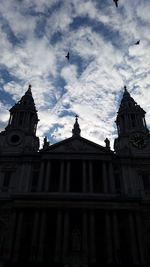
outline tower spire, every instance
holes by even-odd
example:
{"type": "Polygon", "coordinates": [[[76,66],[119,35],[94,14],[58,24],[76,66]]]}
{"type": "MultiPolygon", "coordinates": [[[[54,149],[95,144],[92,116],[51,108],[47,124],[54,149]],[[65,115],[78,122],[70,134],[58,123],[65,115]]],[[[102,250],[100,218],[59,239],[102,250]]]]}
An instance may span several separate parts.
{"type": "Polygon", "coordinates": [[[80,116],[76,115],[75,117],[75,121],[74,128],[73,127],[72,132],[73,136],[80,136],[80,132],[81,132],[78,121],[78,117],[80,116]]]}
{"type": "Polygon", "coordinates": [[[120,105],[118,113],[116,120],[116,122],[118,130],[118,134],[121,135],[127,134],[138,130],[147,132],[148,130],[146,126],[145,117],[145,113],[146,113],[135,101],[131,96],[129,92],[128,93],[127,88],[128,87],[124,86],[124,91],[122,99],[120,105]]]}
{"type": "Polygon", "coordinates": [[[32,97],[31,86],[32,88],[31,84],[29,84],[28,89],[25,94],[26,95],[31,95],[32,97]]]}
{"type": "Polygon", "coordinates": [[[36,135],[37,124],[39,120],[38,119],[37,111],[35,105],[31,90],[31,86],[30,84],[27,90],[18,102],[9,110],[10,112],[10,116],[8,124],[5,129],[3,133],[3,141],[4,145],[2,149],[3,153],[8,151],[14,153],[29,152],[33,152],[38,151],[39,147],[39,139],[36,135]]]}
{"type": "Polygon", "coordinates": [[[35,105],[31,90],[31,86],[30,83],[28,89],[25,93],[21,98],[10,110],[10,119],[7,127],[5,128],[8,129],[19,129],[31,134],[35,135],[36,133],[36,129],[38,121],[37,111],[35,105]]]}

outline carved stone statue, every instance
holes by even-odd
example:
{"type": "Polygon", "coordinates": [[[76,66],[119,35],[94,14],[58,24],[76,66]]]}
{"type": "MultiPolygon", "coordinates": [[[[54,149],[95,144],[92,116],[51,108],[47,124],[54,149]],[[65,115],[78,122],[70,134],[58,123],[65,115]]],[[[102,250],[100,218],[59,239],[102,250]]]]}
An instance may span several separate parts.
{"type": "Polygon", "coordinates": [[[43,139],[44,143],[43,144],[43,149],[45,149],[49,147],[49,142],[47,141],[47,137],[44,137],[44,141],[43,139]]]}
{"type": "Polygon", "coordinates": [[[110,149],[110,141],[107,137],[104,141],[106,145],[106,148],[109,149],[110,149]]]}

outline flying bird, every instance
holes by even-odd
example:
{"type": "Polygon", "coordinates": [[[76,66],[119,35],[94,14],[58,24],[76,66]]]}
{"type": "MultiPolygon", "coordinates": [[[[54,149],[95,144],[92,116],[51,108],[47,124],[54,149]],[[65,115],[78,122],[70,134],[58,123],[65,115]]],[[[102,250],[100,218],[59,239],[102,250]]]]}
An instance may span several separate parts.
{"type": "Polygon", "coordinates": [[[65,57],[69,60],[69,58],[70,58],[69,51],[65,57]]]}
{"type": "Polygon", "coordinates": [[[113,0],[116,6],[117,8],[118,6],[118,1],[120,0],[113,0]]]}
{"type": "Polygon", "coordinates": [[[139,45],[140,44],[140,40],[138,40],[135,44],[135,45],[139,45]]]}

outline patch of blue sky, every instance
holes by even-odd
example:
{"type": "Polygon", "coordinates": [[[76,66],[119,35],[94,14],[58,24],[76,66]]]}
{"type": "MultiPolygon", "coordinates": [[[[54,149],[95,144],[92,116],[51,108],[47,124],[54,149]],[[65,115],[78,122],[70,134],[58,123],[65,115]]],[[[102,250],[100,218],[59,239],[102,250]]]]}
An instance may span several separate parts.
{"type": "Polygon", "coordinates": [[[101,22],[99,22],[96,20],[92,19],[88,17],[83,17],[79,16],[77,17],[76,17],[70,25],[70,29],[73,31],[74,30],[76,30],[81,27],[86,26],[91,27],[92,31],[97,33],[101,35],[105,40],[110,42],[110,39],[114,46],[120,48],[121,39],[120,38],[119,31],[115,31],[110,27],[101,22]]]}
{"type": "Polygon", "coordinates": [[[5,130],[5,128],[7,125],[7,123],[5,122],[0,121],[0,130],[1,128],[0,132],[5,130]]]}
{"type": "Polygon", "coordinates": [[[91,20],[91,19],[86,16],[78,16],[76,17],[75,17],[73,21],[70,25],[70,30],[76,30],[80,27],[87,26],[89,26],[93,23],[91,23],[92,21],[95,22],[94,20],[91,20]]]}
{"type": "Polygon", "coordinates": [[[27,9],[22,12],[27,15],[36,16],[43,15],[48,18],[49,17],[53,14],[53,12],[57,11],[62,5],[63,4],[60,0],[59,2],[57,2],[52,5],[49,6],[51,7],[47,7],[47,5],[45,5],[45,7],[44,11],[41,11],[37,10],[37,8],[36,4],[33,4],[31,7],[30,5],[30,9],[27,9]]]}
{"type": "Polygon", "coordinates": [[[14,101],[9,93],[4,91],[4,90],[0,88],[0,97],[1,101],[4,105],[8,105],[13,106],[14,105],[14,101]]]}
{"type": "Polygon", "coordinates": [[[91,63],[91,59],[87,58],[87,59],[80,58],[82,57],[76,53],[72,52],[70,56],[70,63],[76,65],[77,69],[77,78],[79,78],[82,73],[83,73],[86,68],[86,66],[87,66],[90,61],[91,63]]]}
{"type": "Polygon", "coordinates": [[[55,32],[51,37],[50,42],[53,46],[54,45],[59,42],[61,42],[63,36],[61,32],[59,31],[55,32]]]}
{"type": "Polygon", "coordinates": [[[3,17],[1,13],[0,14],[1,18],[0,21],[2,25],[2,30],[6,33],[8,41],[12,44],[15,45],[19,44],[22,40],[21,36],[17,37],[14,33],[11,27],[11,25],[9,25],[8,21],[3,17]]]}
{"type": "Polygon", "coordinates": [[[62,97],[67,91],[65,88],[66,83],[64,79],[62,77],[58,76],[57,75],[57,80],[56,78],[53,82],[54,87],[58,89],[60,93],[60,97],[62,97]]]}
{"type": "Polygon", "coordinates": [[[35,30],[36,37],[41,38],[45,35],[46,20],[47,19],[43,16],[40,16],[37,22],[35,30]]]}
{"type": "Polygon", "coordinates": [[[101,35],[102,35],[105,40],[105,41],[110,42],[110,40],[112,44],[120,49],[121,40],[120,36],[119,31],[116,31],[111,28],[112,27],[107,26],[104,24],[100,22],[96,22],[93,26],[94,27],[92,28],[94,32],[95,30],[95,32],[100,34],[101,35]]]}
{"type": "Polygon", "coordinates": [[[48,131],[44,133],[46,134],[44,134],[47,138],[48,136],[48,139],[51,145],[52,144],[59,142],[57,141],[62,141],[60,140],[62,139],[58,140],[58,136],[57,139],[54,134],[54,132],[61,128],[61,129],[65,127],[61,124],[56,123],[51,126],[50,127],[48,131]]]}
{"type": "Polygon", "coordinates": [[[105,9],[111,5],[114,5],[113,0],[112,1],[108,0],[102,1],[96,0],[94,0],[92,1],[96,3],[96,7],[100,9],[100,10],[105,9]]]}
{"type": "Polygon", "coordinates": [[[66,54],[64,56],[64,60],[60,63],[59,67],[61,71],[61,68],[65,66],[70,64],[75,65],[76,65],[77,69],[77,78],[79,79],[81,75],[84,71],[89,63],[91,62],[91,58],[88,57],[87,59],[83,58],[78,54],[77,53],[75,49],[74,51],[71,47],[70,50],[68,47],[68,51],[66,48],[66,54]],[[70,56],[69,62],[65,57],[66,55],[69,50],[70,56]],[[65,65],[64,63],[65,60],[65,65]]]}
{"type": "Polygon", "coordinates": [[[140,92],[141,90],[140,86],[136,84],[134,86],[133,84],[133,88],[130,90],[131,96],[133,92],[134,95],[135,94],[140,92]]]}
{"type": "Polygon", "coordinates": [[[71,117],[75,117],[76,113],[73,112],[69,110],[63,110],[59,112],[59,116],[60,118],[63,117],[70,116],[71,117]]]}
{"type": "Polygon", "coordinates": [[[121,91],[117,91],[115,94],[115,99],[116,109],[118,109],[120,105],[123,94],[123,90],[119,90],[121,91]]]}
{"type": "Polygon", "coordinates": [[[0,84],[0,95],[3,102],[3,103],[7,103],[11,105],[15,104],[14,103],[14,101],[9,93],[4,91],[3,89],[3,85],[8,83],[12,81],[15,82],[20,83],[21,81],[15,76],[10,74],[8,70],[5,67],[1,66],[0,67],[0,78],[2,78],[3,82],[4,83],[0,84]]]}
{"type": "Polygon", "coordinates": [[[21,82],[21,80],[15,76],[10,73],[6,68],[5,66],[0,65],[0,76],[5,82],[6,83],[13,81],[17,82],[21,82]]]}
{"type": "Polygon", "coordinates": [[[51,109],[54,108],[58,101],[57,97],[55,96],[57,95],[46,93],[44,93],[44,97],[46,101],[46,103],[44,105],[45,109],[46,107],[46,106],[51,109]]]}

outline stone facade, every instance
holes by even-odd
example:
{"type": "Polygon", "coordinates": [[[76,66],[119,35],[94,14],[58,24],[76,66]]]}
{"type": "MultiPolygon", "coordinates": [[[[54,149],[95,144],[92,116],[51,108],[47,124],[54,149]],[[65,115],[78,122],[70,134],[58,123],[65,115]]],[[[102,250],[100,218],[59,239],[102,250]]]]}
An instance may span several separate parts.
{"type": "Polygon", "coordinates": [[[0,134],[0,266],[34,266],[85,267],[96,267],[104,265],[115,265],[120,264],[126,266],[136,264],[140,266],[148,266],[150,260],[150,135],[146,125],[145,112],[133,99],[125,88],[116,121],[118,132],[118,137],[114,143],[114,151],[110,150],[109,139],[105,140],[106,146],[101,146],[81,137],[77,116],[72,132],[72,137],[50,146],[45,137],[43,148],[39,151],[39,140],[36,136],[36,129],[38,121],[37,113],[31,91],[31,85],[28,90],[18,103],[10,111],[10,118],[7,127],[0,134]]]}

